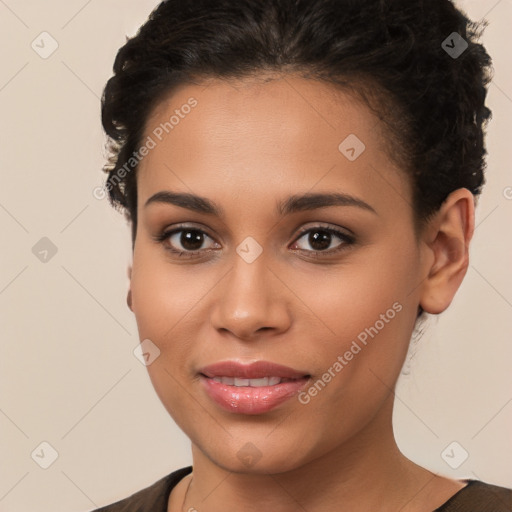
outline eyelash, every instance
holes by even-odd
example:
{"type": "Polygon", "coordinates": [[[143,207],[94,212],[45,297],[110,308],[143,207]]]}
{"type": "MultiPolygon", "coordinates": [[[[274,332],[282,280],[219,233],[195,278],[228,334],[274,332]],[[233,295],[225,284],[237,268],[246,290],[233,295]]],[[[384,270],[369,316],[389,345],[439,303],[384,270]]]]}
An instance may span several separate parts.
{"type": "MultiPolygon", "coordinates": [[[[318,225],[313,227],[303,229],[298,233],[298,237],[295,239],[294,244],[306,234],[314,231],[326,232],[339,238],[343,243],[334,249],[322,251],[310,251],[302,249],[296,249],[296,250],[305,252],[310,256],[317,258],[325,257],[323,255],[331,255],[346,249],[355,243],[354,237],[333,228],[318,225]]],[[[185,256],[187,258],[192,258],[206,250],[190,251],[179,251],[170,247],[166,242],[174,234],[188,231],[197,232],[212,238],[204,231],[198,228],[187,226],[177,226],[179,227],[164,231],[154,237],[155,241],[163,245],[166,250],[179,257],[185,256]]],[[[216,249],[209,249],[205,251],[211,251],[216,249]]]]}

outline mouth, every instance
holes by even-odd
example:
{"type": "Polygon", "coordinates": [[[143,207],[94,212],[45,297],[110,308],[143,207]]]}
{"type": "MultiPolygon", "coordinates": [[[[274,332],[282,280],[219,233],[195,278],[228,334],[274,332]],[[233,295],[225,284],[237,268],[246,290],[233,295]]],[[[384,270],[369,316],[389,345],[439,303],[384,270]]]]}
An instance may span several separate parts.
{"type": "Polygon", "coordinates": [[[255,415],[267,412],[277,407],[297,394],[304,387],[311,377],[308,373],[266,361],[259,361],[248,365],[233,361],[225,361],[202,368],[199,373],[200,379],[209,398],[224,410],[234,413],[255,415]]]}
{"type": "MultiPolygon", "coordinates": [[[[206,366],[198,371],[207,378],[231,378],[241,380],[275,379],[278,378],[284,380],[292,380],[302,378],[309,373],[268,361],[257,361],[249,364],[245,364],[235,360],[226,360],[206,366]]],[[[234,382],[228,385],[238,385],[242,386],[248,384],[234,384],[234,382]]]]}
{"type": "Polygon", "coordinates": [[[212,379],[217,382],[232,386],[239,387],[263,387],[274,386],[280,384],[284,382],[290,382],[297,379],[282,378],[275,376],[249,379],[224,376],[220,377],[215,375],[212,379]]]}

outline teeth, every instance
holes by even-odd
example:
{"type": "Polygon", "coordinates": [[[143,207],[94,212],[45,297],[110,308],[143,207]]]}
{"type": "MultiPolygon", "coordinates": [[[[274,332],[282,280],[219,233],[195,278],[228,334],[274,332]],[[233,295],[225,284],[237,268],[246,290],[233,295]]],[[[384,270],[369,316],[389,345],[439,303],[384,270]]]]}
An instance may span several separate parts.
{"type": "Polygon", "coordinates": [[[250,379],[227,377],[219,377],[217,376],[212,379],[223,384],[230,385],[240,387],[254,387],[273,386],[278,384],[283,381],[287,381],[289,379],[283,379],[274,376],[270,377],[266,377],[254,379],[250,379]]]}
{"type": "Polygon", "coordinates": [[[217,381],[215,382],[220,382],[229,385],[234,385],[234,378],[230,377],[213,377],[213,380],[217,381]]]}

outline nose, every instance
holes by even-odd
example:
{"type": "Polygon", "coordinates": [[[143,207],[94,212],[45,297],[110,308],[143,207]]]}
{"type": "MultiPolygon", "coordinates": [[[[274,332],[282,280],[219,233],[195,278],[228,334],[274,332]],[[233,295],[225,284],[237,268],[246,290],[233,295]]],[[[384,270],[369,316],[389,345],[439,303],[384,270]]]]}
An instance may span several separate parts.
{"type": "Polygon", "coordinates": [[[255,340],[263,335],[276,335],[286,331],[291,324],[290,292],[277,275],[277,272],[270,267],[266,258],[262,255],[250,264],[236,255],[234,264],[216,288],[211,318],[212,326],[220,332],[229,332],[234,336],[245,341],[255,340]]]}

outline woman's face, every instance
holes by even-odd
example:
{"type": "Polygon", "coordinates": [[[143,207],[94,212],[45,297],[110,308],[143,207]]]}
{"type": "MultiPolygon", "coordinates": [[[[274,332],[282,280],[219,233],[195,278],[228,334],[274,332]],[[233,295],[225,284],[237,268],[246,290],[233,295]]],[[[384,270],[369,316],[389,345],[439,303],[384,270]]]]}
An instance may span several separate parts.
{"type": "Polygon", "coordinates": [[[131,278],[132,305],[141,338],[150,354],[149,375],[164,406],[193,443],[212,462],[231,471],[274,472],[288,471],[353,442],[371,443],[391,431],[392,390],[402,366],[416,318],[422,281],[427,271],[422,245],[414,238],[410,180],[391,162],[382,132],[385,128],[366,106],[329,85],[289,75],[267,83],[241,82],[231,84],[213,79],[208,85],[183,85],[156,108],[147,122],[138,174],[138,223],[131,278]],[[235,365],[208,371],[205,367],[224,361],[245,365],[262,360],[296,370],[294,375],[267,366],[248,374],[235,365]],[[294,377],[274,385],[277,379],[243,381],[238,378],[294,377]],[[187,194],[188,200],[176,196],[173,204],[170,194],[187,194]],[[339,193],[337,201],[323,197],[339,193]]]}

